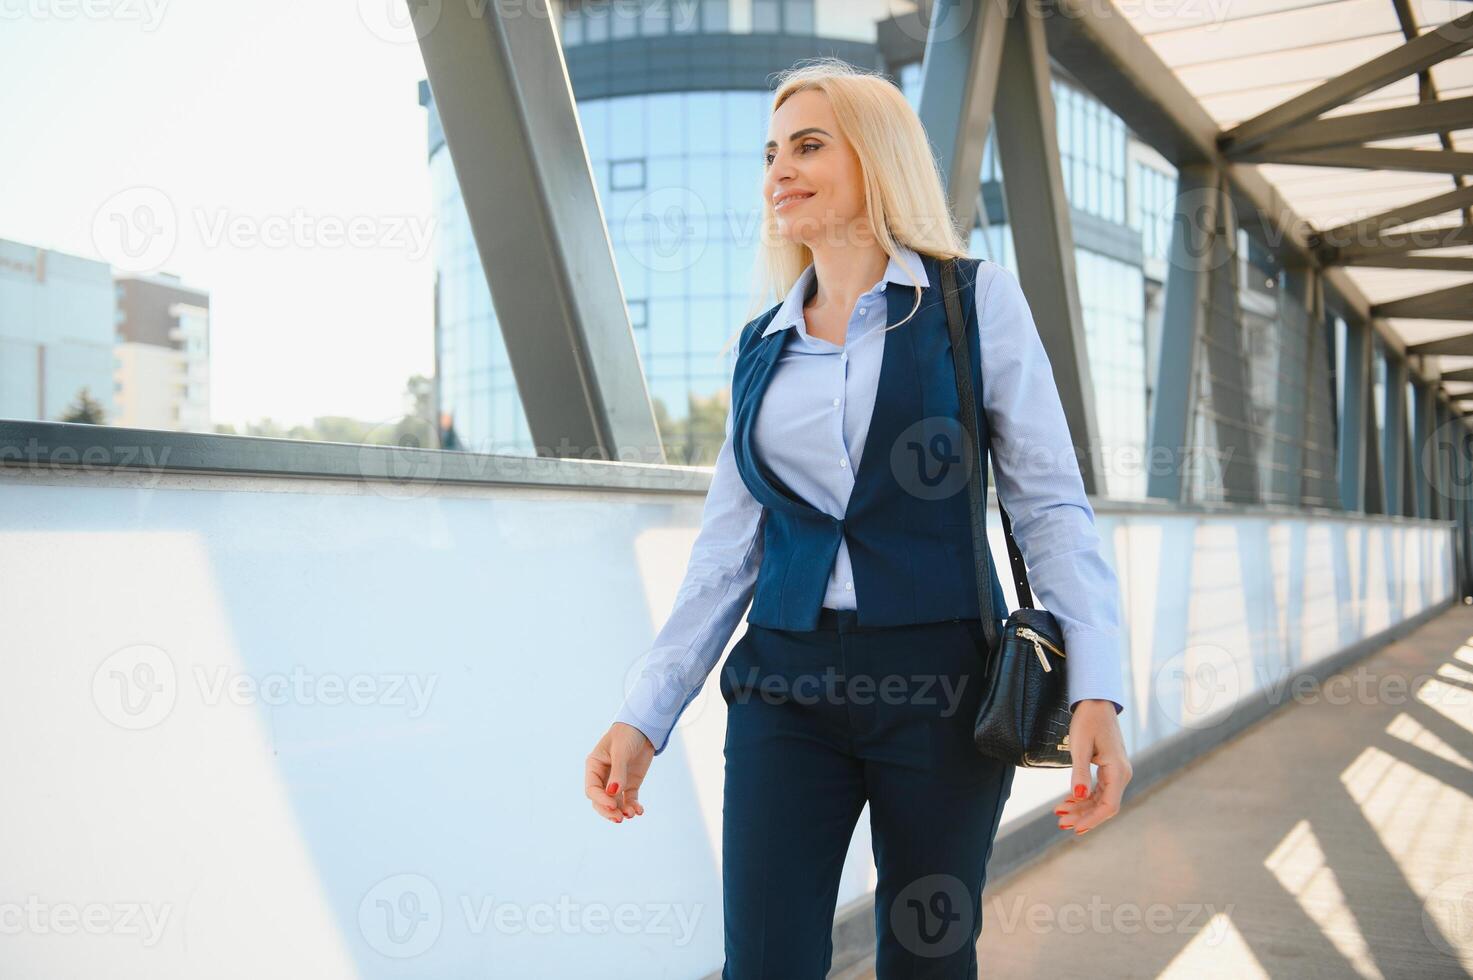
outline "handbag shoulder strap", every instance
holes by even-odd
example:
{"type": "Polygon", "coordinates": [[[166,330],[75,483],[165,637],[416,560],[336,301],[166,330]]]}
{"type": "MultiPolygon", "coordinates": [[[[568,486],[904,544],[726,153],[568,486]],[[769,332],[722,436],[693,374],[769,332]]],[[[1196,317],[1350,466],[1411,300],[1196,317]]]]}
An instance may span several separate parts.
{"type": "MultiPolygon", "coordinates": [[[[954,355],[953,360],[963,425],[977,451],[968,475],[968,487],[974,550],[976,555],[991,557],[986,548],[985,505],[981,484],[989,448],[981,442],[977,427],[977,412],[970,365],[970,343],[965,335],[955,272],[956,260],[942,260],[941,265],[942,289],[954,355]]],[[[999,506],[1018,602],[1022,608],[1033,608],[1033,599],[1025,563],[1012,531],[1010,519],[999,498],[999,506]]],[[[979,561],[975,569],[978,594],[988,641],[992,648],[996,647],[994,632],[997,619],[989,583],[984,573],[985,565],[979,561]]]]}

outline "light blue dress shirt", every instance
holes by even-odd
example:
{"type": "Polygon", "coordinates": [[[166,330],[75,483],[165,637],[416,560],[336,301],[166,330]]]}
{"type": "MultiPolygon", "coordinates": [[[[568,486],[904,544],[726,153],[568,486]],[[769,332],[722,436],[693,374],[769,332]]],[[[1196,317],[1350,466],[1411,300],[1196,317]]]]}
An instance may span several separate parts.
{"type": "MultiPolygon", "coordinates": [[[[988,418],[996,493],[1009,514],[1036,601],[1058,619],[1068,652],[1068,685],[1071,707],[1083,698],[1107,699],[1123,712],[1118,580],[1104,558],[1048,359],[1017,277],[990,261],[979,263],[975,297],[982,352],[983,402],[988,418]]],[[[887,317],[886,283],[930,285],[919,254],[903,246],[889,262],[884,278],[857,298],[842,346],[808,334],[803,309],[816,275],[812,263],[801,274],[763,335],[791,328],[754,422],[753,448],[783,482],[814,506],[837,518],[845,514],[874,409],[887,317]]],[[[731,449],[731,411],[703,510],[703,520],[672,613],[646,655],[643,669],[615,718],[641,730],[661,754],[681,713],[697,695],[750,604],[762,556],[764,508],[752,496],[739,475],[731,449]]],[[[822,604],[843,610],[858,607],[847,543],[841,540],[822,604]]]]}

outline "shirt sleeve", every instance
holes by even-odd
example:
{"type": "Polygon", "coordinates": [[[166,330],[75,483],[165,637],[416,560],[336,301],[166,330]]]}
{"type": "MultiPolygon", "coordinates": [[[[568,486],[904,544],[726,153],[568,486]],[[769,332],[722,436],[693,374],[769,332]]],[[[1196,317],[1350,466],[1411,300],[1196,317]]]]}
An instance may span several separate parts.
{"type": "Polygon", "coordinates": [[[1036,598],[1059,622],[1066,648],[1068,693],[1071,709],[1084,698],[1113,701],[1117,715],[1124,710],[1118,579],[1101,554],[1099,538],[1049,360],[1019,281],[1007,269],[985,261],[979,268],[993,270],[989,280],[976,282],[977,314],[981,343],[985,410],[990,431],[993,470],[999,501],[1008,513],[1036,598]]]}
{"type": "Polygon", "coordinates": [[[614,719],[640,729],[655,747],[655,756],[662,753],[680,715],[697,696],[750,603],[762,557],[764,508],[750,493],[737,470],[731,446],[733,413],[729,410],[722,442],[705,501],[702,521],[673,610],[645,656],[644,666],[614,719]]]}

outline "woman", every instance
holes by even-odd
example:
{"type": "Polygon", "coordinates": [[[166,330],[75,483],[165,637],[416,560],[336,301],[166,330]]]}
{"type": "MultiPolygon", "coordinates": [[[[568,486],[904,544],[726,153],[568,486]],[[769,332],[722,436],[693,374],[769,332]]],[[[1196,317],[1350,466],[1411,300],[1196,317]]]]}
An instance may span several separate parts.
{"type": "MultiPolygon", "coordinates": [[[[979,436],[991,446],[997,484],[1039,597],[1061,624],[1068,652],[1073,788],[1056,809],[1060,828],[1081,835],[1115,814],[1131,772],[1117,718],[1124,701],[1119,665],[1117,581],[1102,556],[1050,366],[1016,278],[992,263],[969,259],[953,223],[920,120],[893,83],[830,58],[786,72],[775,95],[764,156],[764,265],[787,298],[742,329],[727,425],[694,550],[676,605],[613,725],[587,759],[587,793],[596,812],[616,823],[643,814],[639,786],[751,602],[746,628],[721,675],[721,692],[728,705],[723,842],[726,977],[822,978],[829,968],[837,887],[853,827],[868,802],[877,870],[877,976],[975,977],[986,864],[1015,768],[978,754],[971,733],[981,695],[982,632],[973,568],[966,480],[960,418],[940,281],[940,262],[955,259],[980,404],[979,436]]],[[[991,571],[995,609],[1007,610],[995,571],[991,571]]]]}

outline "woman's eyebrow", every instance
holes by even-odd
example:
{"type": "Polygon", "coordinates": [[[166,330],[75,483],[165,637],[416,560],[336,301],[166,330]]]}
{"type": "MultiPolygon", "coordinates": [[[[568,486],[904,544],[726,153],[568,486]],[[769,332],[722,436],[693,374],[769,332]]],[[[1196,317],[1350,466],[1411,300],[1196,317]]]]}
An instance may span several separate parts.
{"type": "MultiPolygon", "coordinates": [[[[790,135],[789,140],[794,141],[805,135],[812,133],[820,133],[826,136],[831,136],[831,134],[819,127],[808,127],[797,131],[790,135]]],[[[776,141],[769,140],[764,148],[769,149],[777,147],[776,141]]]]}

